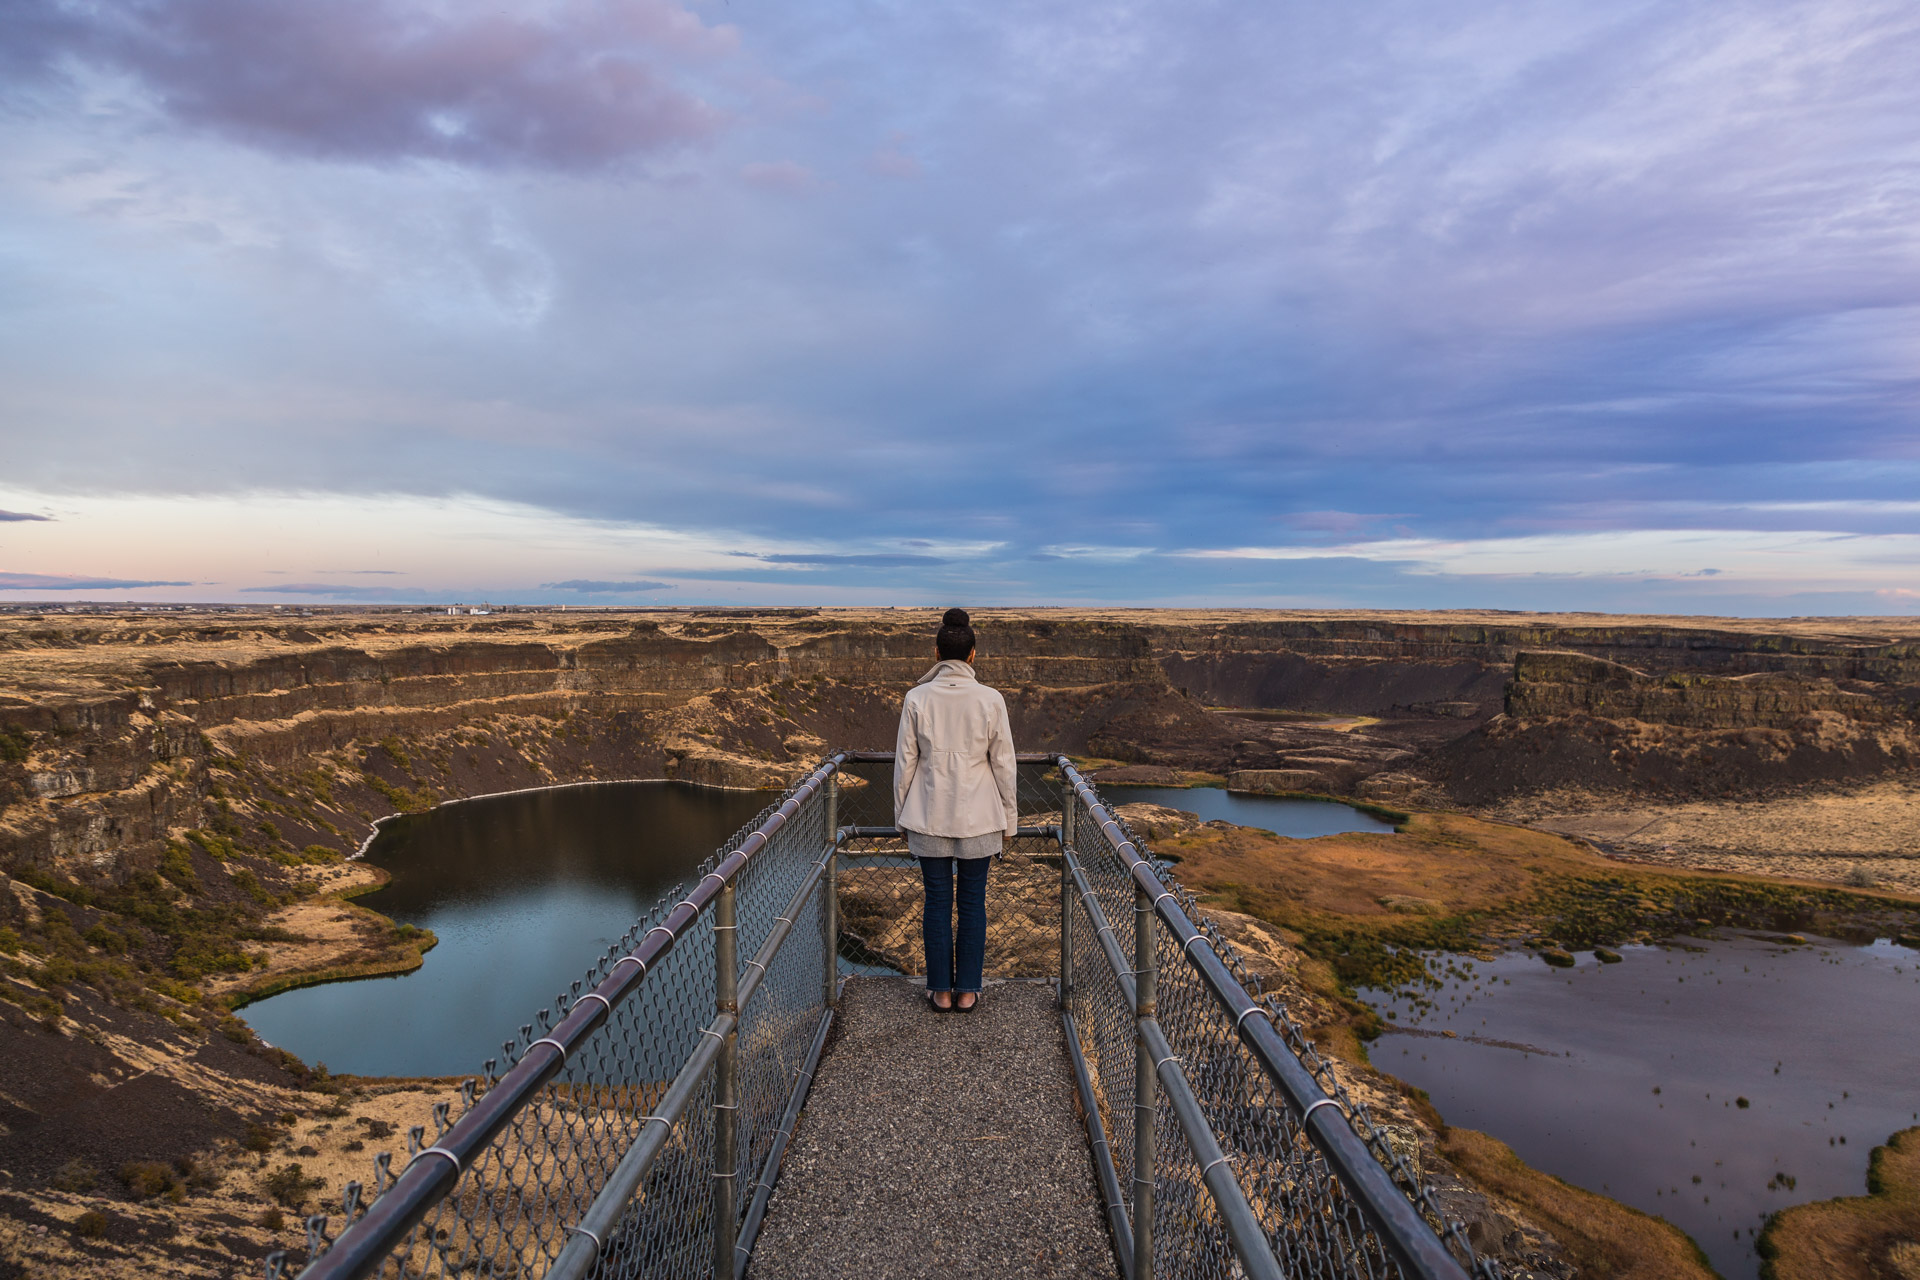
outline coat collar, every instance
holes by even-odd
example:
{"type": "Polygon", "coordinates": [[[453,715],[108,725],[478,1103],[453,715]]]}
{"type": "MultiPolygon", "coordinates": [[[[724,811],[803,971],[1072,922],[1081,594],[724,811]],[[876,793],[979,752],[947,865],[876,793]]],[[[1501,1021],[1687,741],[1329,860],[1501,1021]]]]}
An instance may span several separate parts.
{"type": "Polygon", "coordinates": [[[972,666],[964,661],[954,660],[942,660],[920,678],[916,683],[923,685],[943,677],[948,677],[967,680],[976,680],[977,676],[972,666]]]}

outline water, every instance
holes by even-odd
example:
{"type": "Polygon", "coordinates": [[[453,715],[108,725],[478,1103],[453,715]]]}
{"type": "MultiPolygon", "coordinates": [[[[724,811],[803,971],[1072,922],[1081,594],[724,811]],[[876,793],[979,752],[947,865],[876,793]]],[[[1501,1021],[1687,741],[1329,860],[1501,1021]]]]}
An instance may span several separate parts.
{"type": "Polygon", "coordinates": [[[1690,1234],[1728,1280],[1759,1275],[1754,1240],[1767,1215],[1792,1203],[1864,1194],[1868,1153],[1895,1131],[1920,1122],[1920,953],[1894,944],[1786,946],[1744,936],[1681,947],[1625,947],[1622,963],[1602,965],[1588,952],[1568,971],[1516,953],[1486,963],[1455,956],[1430,957],[1429,973],[1455,969],[1423,1011],[1406,992],[1362,991],[1363,998],[1421,1034],[1385,1034],[1372,1048],[1375,1065],[1428,1091],[1446,1121],[1498,1136],[1532,1166],[1666,1219],[1690,1234]]]}
{"type": "Polygon", "coordinates": [[[1284,837],[1305,838],[1351,832],[1393,832],[1393,825],[1338,802],[1240,794],[1213,787],[1181,788],[1102,784],[1098,790],[1111,804],[1150,803],[1197,814],[1205,821],[1224,820],[1235,824],[1269,830],[1284,837]]]}
{"type": "Polygon", "coordinates": [[[435,1076],[474,1073],[507,1039],[625,932],[639,914],[759,812],[771,798],[767,793],[725,791],[667,782],[637,782],[552,789],[473,800],[386,822],[365,856],[393,874],[389,885],[357,901],[396,920],[433,930],[440,941],[414,973],[297,989],[247,1007],[239,1014],[267,1041],[337,1072],[368,1075],[435,1076]]]}

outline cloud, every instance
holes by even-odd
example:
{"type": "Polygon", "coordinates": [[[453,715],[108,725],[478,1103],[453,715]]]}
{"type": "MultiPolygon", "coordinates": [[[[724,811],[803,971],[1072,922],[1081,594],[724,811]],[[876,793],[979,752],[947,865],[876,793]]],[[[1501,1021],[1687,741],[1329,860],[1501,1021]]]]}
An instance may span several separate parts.
{"type": "Polygon", "coordinates": [[[422,601],[430,598],[427,592],[418,588],[378,587],[343,584],[313,583],[292,583],[240,588],[243,594],[289,595],[323,597],[345,600],[384,601],[422,601]]]}
{"type": "Polygon", "coordinates": [[[53,518],[46,515],[0,510],[0,523],[11,522],[50,522],[53,518]]]}
{"type": "MultiPolygon", "coordinates": [[[[323,569],[315,571],[324,574],[337,574],[383,576],[401,576],[400,571],[386,570],[370,570],[366,569],[354,570],[323,569]]],[[[282,571],[267,571],[271,572],[284,572],[282,571]]]]}
{"type": "Polygon", "coordinates": [[[196,584],[188,581],[167,581],[0,572],[0,590],[13,591],[49,590],[54,591],[110,590],[192,586],[196,584]]]}
{"type": "Polygon", "coordinates": [[[736,552],[738,556],[759,560],[769,564],[802,566],[901,567],[946,565],[953,562],[944,558],[915,554],[893,553],[865,554],[837,554],[763,553],[736,552]]]}
{"type": "Polygon", "coordinates": [[[568,169],[596,167],[635,153],[656,153],[713,138],[726,116],[688,83],[683,68],[725,57],[736,45],[732,28],[709,26],[674,0],[565,0],[472,6],[412,0],[332,0],[324,4],[259,4],[249,0],[107,0],[85,6],[14,1],[0,4],[16,73],[82,64],[134,79],[166,117],[271,150],[378,162],[412,156],[477,165],[568,169]]]}
{"type": "Polygon", "coordinates": [[[616,581],[573,579],[541,584],[541,589],[577,592],[587,594],[641,593],[673,589],[671,584],[648,580],[616,581]]]}
{"type": "Polygon", "coordinates": [[[812,187],[816,180],[814,173],[806,167],[790,161],[749,163],[740,169],[740,177],[751,185],[769,190],[800,192],[812,187]]]}

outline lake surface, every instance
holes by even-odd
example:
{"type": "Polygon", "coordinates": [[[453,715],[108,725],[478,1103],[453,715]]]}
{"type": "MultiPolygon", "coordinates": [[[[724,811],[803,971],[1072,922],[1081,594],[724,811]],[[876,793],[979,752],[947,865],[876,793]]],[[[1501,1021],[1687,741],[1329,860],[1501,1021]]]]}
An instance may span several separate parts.
{"type": "Polygon", "coordinates": [[[1444,980],[1440,991],[1362,991],[1363,998],[1416,1034],[1388,1031],[1371,1048],[1375,1065],[1427,1091],[1446,1120],[1505,1140],[1530,1165],[1670,1221],[1690,1234],[1728,1280],[1758,1276],[1754,1239],[1768,1214],[1793,1203],[1864,1194],[1868,1153],[1895,1131],[1920,1122],[1920,952],[1891,944],[1787,946],[1740,936],[1679,947],[1624,947],[1622,963],[1604,965],[1582,952],[1574,969],[1553,969],[1531,955],[1507,954],[1487,963],[1456,956],[1429,956],[1429,973],[1444,980]]]}
{"type": "Polygon", "coordinates": [[[1112,804],[1149,803],[1198,814],[1204,821],[1222,820],[1240,825],[1266,829],[1285,837],[1306,838],[1350,832],[1393,832],[1393,825],[1339,802],[1240,794],[1213,787],[1181,788],[1117,785],[1099,786],[1100,794],[1112,804]]]}
{"type": "Polygon", "coordinates": [[[413,974],[304,987],[248,1006],[239,1014],[268,1042],[336,1072],[369,1075],[436,1076],[474,1073],[517,1028],[575,979],[663,893],[681,880],[772,799],[771,793],[716,790],[669,782],[633,782],[557,788],[466,801],[387,821],[364,856],[393,875],[389,885],[356,901],[395,920],[433,930],[440,940],[413,974]]]}

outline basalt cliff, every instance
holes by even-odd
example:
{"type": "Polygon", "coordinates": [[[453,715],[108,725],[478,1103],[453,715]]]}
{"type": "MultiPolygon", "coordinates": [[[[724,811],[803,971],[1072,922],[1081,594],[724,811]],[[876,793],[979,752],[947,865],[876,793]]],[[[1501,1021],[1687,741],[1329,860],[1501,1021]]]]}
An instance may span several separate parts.
{"type": "MultiPolygon", "coordinates": [[[[899,694],[927,668],[932,612],[792,610],[446,617],[397,613],[0,616],[0,864],[98,881],[150,869],[185,839],[191,857],[258,855],[264,877],[308,849],[353,850],[380,815],[453,797],[592,779],[661,777],[734,786],[777,786],[832,745],[890,746],[899,694]]],[[[981,677],[1004,690],[1022,750],[1057,750],[1110,762],[1109,779],[1161,780],[1182,772],[1230,776],[1237,786],[1484,807],[1559,787],[1668,799],[1757,795],[1910,774],[1920,745],[1920,627],[1866,619],[1733,625],[1674,619],[1141,611],[981,611],[981,677]]]]}

